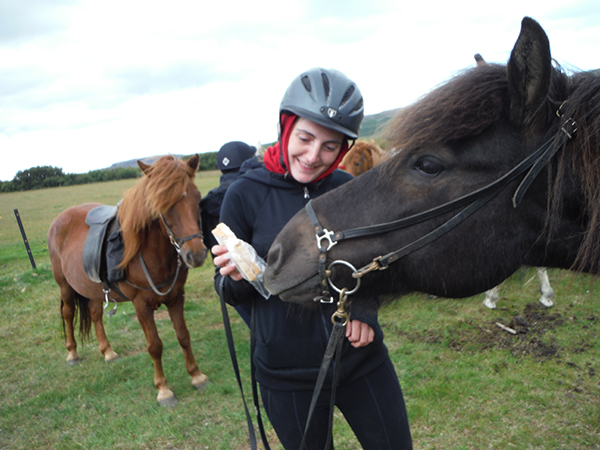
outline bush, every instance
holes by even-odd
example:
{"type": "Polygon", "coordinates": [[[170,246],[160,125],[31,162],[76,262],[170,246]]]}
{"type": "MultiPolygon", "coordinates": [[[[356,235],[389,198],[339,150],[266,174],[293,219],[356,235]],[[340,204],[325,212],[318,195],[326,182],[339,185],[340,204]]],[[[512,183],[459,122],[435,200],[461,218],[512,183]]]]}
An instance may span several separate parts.
{"type": "MultiPolygon", "coordinates": [[[[142,175],[138,167],[124,167],[94,170],[86,173],[76,174],[64,174],[62,168],[47,166],[37,166],[29,169],[17,172],[12,181],[0,181],[0,193],[8,192],[23,191],[53,187],[77,185],[136,178],[142,175]]],[[[199,170],[216,170],[217,166],[217,152],[201,154],[201,158],[199,170]]],[[[185,160],[190,157],[184,157],[185,160]]]]}

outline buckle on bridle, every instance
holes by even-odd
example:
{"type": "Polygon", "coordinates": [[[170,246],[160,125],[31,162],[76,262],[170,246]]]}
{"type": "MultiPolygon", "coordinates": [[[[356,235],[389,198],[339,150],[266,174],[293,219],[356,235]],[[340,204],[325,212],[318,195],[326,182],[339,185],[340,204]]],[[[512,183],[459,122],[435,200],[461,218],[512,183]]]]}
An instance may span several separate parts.
{"type": "Polygon", "coordinates": [[[577,124],[575,120],[569,117],[563,124],[561,127],[561,130],[570,140],[576,132],[577,130],[577,124]]]}

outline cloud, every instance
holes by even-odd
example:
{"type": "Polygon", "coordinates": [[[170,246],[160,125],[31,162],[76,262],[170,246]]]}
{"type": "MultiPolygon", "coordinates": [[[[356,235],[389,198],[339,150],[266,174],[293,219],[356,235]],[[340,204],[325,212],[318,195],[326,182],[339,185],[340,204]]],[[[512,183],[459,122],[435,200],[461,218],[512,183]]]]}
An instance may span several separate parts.
{"type": "Polygon", "coordinates": [[[505,62],[518,35],[521,17],[529,15],[540,21],[550,38],[553,56],[582,69],[600,68],[600,11],[591,1],[533,0],[508,0],[501,4],[484,5],[474,1],[420,3],[391,0],[349,1],[290,0],[284,6],[277,0],[215,2],[136,0],[30,0],[26,1],[0,0],[0,148],[12,157],[0,167],[0,179],[11,179],[17,171],[37,165],[53,165],[75,173],[108,166],[117,161],[168,152],[179,153],[215,151],[227,140],[243,140],[251,144],[276,140],[277,106],[291,79],[310,67],[321,66],[340,70],[357,82],[364,96],[367,115],[406,105],[462,69],[474,65],[473,54],[479,52],[490,62],[505,62]]]}
{"type": "Polygon", "coordinates": [[[65,9],[72,5],[77,4],[76,0],[71,1],[67,0],[29,0],[26,2],[21,2],[9,0],[0,0],[0,43],[18,43],[54,33],[59,31],[64,30],[68,27],[68,20],[64,13],[65,9]]]}

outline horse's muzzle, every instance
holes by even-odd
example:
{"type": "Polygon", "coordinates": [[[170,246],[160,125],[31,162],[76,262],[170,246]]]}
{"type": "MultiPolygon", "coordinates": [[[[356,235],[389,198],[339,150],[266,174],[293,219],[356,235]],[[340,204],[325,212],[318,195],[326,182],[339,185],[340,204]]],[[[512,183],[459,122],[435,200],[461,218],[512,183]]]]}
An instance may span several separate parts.
{"type": "Polygon", "coordinates": [[[188,268],[195,268],[199,267],[204,264],[208,253],[208,248],[204,247],[199,251],[194,251],[182,252],[182,258],[184,262],[188,268]]]}

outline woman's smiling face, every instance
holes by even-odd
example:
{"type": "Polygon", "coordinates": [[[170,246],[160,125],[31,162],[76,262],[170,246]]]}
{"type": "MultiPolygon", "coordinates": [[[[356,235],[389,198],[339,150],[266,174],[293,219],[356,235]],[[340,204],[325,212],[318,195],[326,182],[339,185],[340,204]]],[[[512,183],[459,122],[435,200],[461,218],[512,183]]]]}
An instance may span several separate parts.
{"type": "Polygon", "coordinates": [[[329,129],[307,119],[302,118],[298,118],[294,124],[288,143],[288,150],[289,170],[292,177],[300,183],[304,184],[309,183],[315,180],[328,169],[335,161],[342,147],[344,136],[341,132],[329,129]]]}

